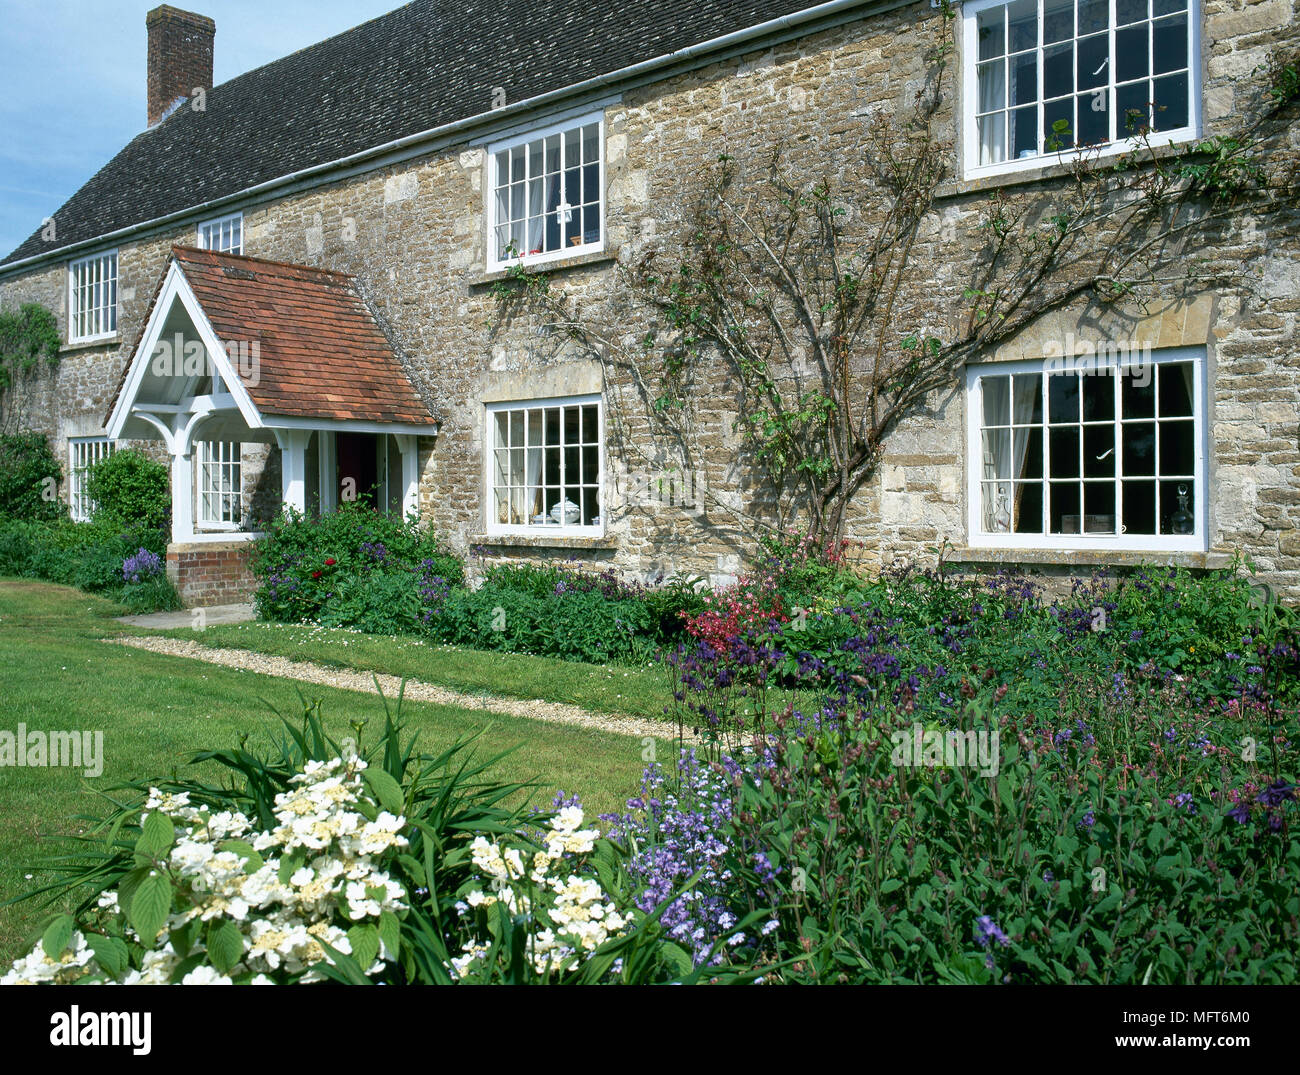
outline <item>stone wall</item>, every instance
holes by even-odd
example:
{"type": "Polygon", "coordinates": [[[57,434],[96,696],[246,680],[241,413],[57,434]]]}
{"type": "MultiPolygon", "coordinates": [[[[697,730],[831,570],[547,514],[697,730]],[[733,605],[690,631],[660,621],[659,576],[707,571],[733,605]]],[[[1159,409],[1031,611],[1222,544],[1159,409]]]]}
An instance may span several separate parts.
{"type": "MultiPolygon", "coordinates": [[[[737,461],[737,389],[724,381],[702,388],[695,405],[701,459],[688,493],[657,500],[637,495],[660,466],[642,452],[648,426],[635,386],[540,334],[526,319],[501,326],[485,258],[486,136],[324,187],[244,207],[245,254],[353,272],[399,352],[434,398],[440,436],[421,445],[420,514],[461,549],[485,544],[501,555],[591,559],[638,574],[689,573],[725,580],[741,572],[753,545],[736,518],[780,513],[737,461]],[[600,388],[607,406],[606,537],[596,540],[487,542],[485,534],[485,402],[578,391],[600,388]]],[[[723,151],[754,163],[781,144],[789,157],[844,182],[864,172],[862,127],[876,111],[901,112],[919,88],[938,15],[920,3],[624,92],[603,110],[606,127],[607,251],[557,267],[556,280],[578,299],[600,303],[610,294],[617,263],[679,226],[692,177],[723,151]]],[[[1200,294],[1172,286],[1143,309],[1100,311],[1083,303],[1055,314],[988,359],[1042,357],[1067,339],[1136,339],[1160,348],[1188,344],[1205,347],[1209,382],[1210,552],[1169,557],[1190,566],[1216,566],[1237,550],[1249,554],[1282,592],[1300,598],[1300,360],[1294,336],[1300,307],[1300,260],[1293,219],[1287,229],[1242,221],[1226,230],[1208,257],[1244,267],[1240,287],[1200,294]]],[[[867,544],[869,562],[930,558],[926,549],[945,539],[971,564],[996,564],[1009,558],[968,549],[964,391],[956,385],[935,395],[891,433],[878,475],[853,503],[847,533],[867,544]]],[[[121,338],[118,344],[66,351],[60,369],[34,391],[30,423],[60,440],[101,423],[172,242],[193,243],[194,227],[120,246],[121,338]]],[[[1285,0],[1207,0],[1202,6],[1203,126],[1208,134],[1228,132],[1245,106],[1247,78],[1272,45],[1295,37],[1300,18],[1285,0]]],[[[960,293],[963,275],[980,244],[970,225],[992,186],[1018,196],[1048,192],[1068,181],[1049,168],[991,181],[950,181],[943,191],[941,220],[918,240],[918,256],[932,267],[932,294],[911,296],[916,304],[960,293]]],[[[0,305],[41,300],[65,318],[62,266],[0,281],[0,305]]],[[[1088,571],[1126,555],[1049,552],[1016,560],[1088,571]]],[[[948,168],[959,176],[953,92],[937,120],[954,150],[948,168]]]]}

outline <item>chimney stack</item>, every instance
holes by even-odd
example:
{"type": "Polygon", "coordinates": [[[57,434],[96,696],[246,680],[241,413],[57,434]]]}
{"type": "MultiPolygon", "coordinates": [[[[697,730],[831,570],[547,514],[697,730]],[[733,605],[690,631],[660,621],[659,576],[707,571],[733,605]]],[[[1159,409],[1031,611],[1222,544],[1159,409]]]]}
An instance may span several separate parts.
{"type": "Polygon", "coordinates": [[[213,46],[216,25],[211,18],[182,10],[163,4],[147,13],[146,20],[148,35],[148,125],[152,127],[161,121],[181,98],[189,98],[196,88],[211,89],[213,77],[213,46]]]}

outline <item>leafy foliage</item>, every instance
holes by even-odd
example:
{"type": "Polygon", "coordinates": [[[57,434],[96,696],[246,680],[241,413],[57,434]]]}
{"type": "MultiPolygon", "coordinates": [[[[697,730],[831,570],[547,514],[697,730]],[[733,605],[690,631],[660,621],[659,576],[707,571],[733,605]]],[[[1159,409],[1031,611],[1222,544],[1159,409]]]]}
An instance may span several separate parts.
{"type": "Polygon", "coordinates": [[[94,520],[104,526],[130,530],[167,530],[170,525],[171,502],[169,473],[166,465],[135,449],[124,449],[112,453],[89,467],[86,473],[86,493],[95,503],[94,520]]]}
{"type": "Polygon", "coordinates": [[[66,508],[55,494],[62,478],[62,470],[45,436],[34,431],[0,436],[0,518],[49,521],[67,516],[66,508]]]}

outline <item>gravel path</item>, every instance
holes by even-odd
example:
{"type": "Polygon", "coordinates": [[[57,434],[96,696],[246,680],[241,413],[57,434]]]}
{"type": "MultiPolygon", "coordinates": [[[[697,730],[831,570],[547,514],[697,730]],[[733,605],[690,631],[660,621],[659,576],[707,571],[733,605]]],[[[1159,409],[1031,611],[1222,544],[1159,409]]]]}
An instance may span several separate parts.
{"type": "MultiPolygon", "coordinates": [[[[102,641],[273,676],[372,694],[376,693],[375,679],[386,697],[395,698],[401,687],[401,678],[389,675],[337,668],[239,649],[208,647],[192,641],[156,637],[120,636],[102,641]]],[[[676,727],[667,723],[594,712],[563,703],[463,693],[408,678],[405,685],[405,697],[410,700],[433,703],[638,737],[662,738],[675,737],[676,727]]]]}

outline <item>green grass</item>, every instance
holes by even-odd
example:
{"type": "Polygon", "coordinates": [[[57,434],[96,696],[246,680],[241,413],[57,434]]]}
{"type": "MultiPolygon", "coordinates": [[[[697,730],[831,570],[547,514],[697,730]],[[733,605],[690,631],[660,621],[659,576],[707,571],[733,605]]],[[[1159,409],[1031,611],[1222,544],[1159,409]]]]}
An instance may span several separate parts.
{"type": "MultiPolygon", "coordinates": [[[[102,792],[127,779],[171,775],[199,749],[231,745],[247,733],[250,749],[265,745],[278,724],[277,711],[292,718],[301,712],[303,699],[322,699],[328,728],[341,736],[355,719],[382,721],[383,701],[376,696],[305,684],[100,642],[127,629],[112,619],[118,607],[70,588],[27,581],[0,581],[0,694],[5,708],[0,730],[104,730],[104,774],[93,780],[72,769],[7,768],[0,771],[0,905],[44,879],[31,864],[58,849],[59,837],[78,830],[75,815],[103,813],[102,792]]],[[[614,810],[635,790],[642,766],[640,740],[624,736],[482,713],[471,709],[407,702],[401,711],[408,728],[430,752],[477,732],[479,753],[514,752],[496,764],[493,774],[504,780],[537,780],[536,802],[547,802],[556,789],[579,793],[590,813],[614,810]]],[[[503,691],[503,683],[515,684],[520,697],[553,697],[553,693],[524,690],[527,665],[500,655],[438,655],[434,657],[466,667],[461,682],[503,691]],[[486,677],[490,665],[500,680],[486,677]]],[[[45,911],[32,902],[0,907],[0,958],[7,962],[24,950],[45,911]]],[[[607,680],[589,676],[591,697],[618,698],[621,673],[613,670],[607,680]]],[[[210,628],[203,641],[230,645],[218,632],[239,636],[238,628],[210,628]]],[[[423,665],[414,657],[409,671],[384,666],[384,670],[414,676],[423,665]]],[[[540,662],[531,669],[544,682],[547,668],[564,662],[540,662]]],[[[576,672],[573,684],[588,682],[576,672]]]]}
{"type": "Polygon", "coordinates": [[[200,642],[205,646],[237,648],[340,668],[378,672],[418,680],[465,693],[565,703],[593,711],[656,719],[662,718],[669,685],[668,673],[660,664],[648,667],[604,666],[520,654],[478,650],[436,643],[413,637],[369,635],[343,629],[261,623],[210,626],[203,630],[135,631],[200,642]]]}

